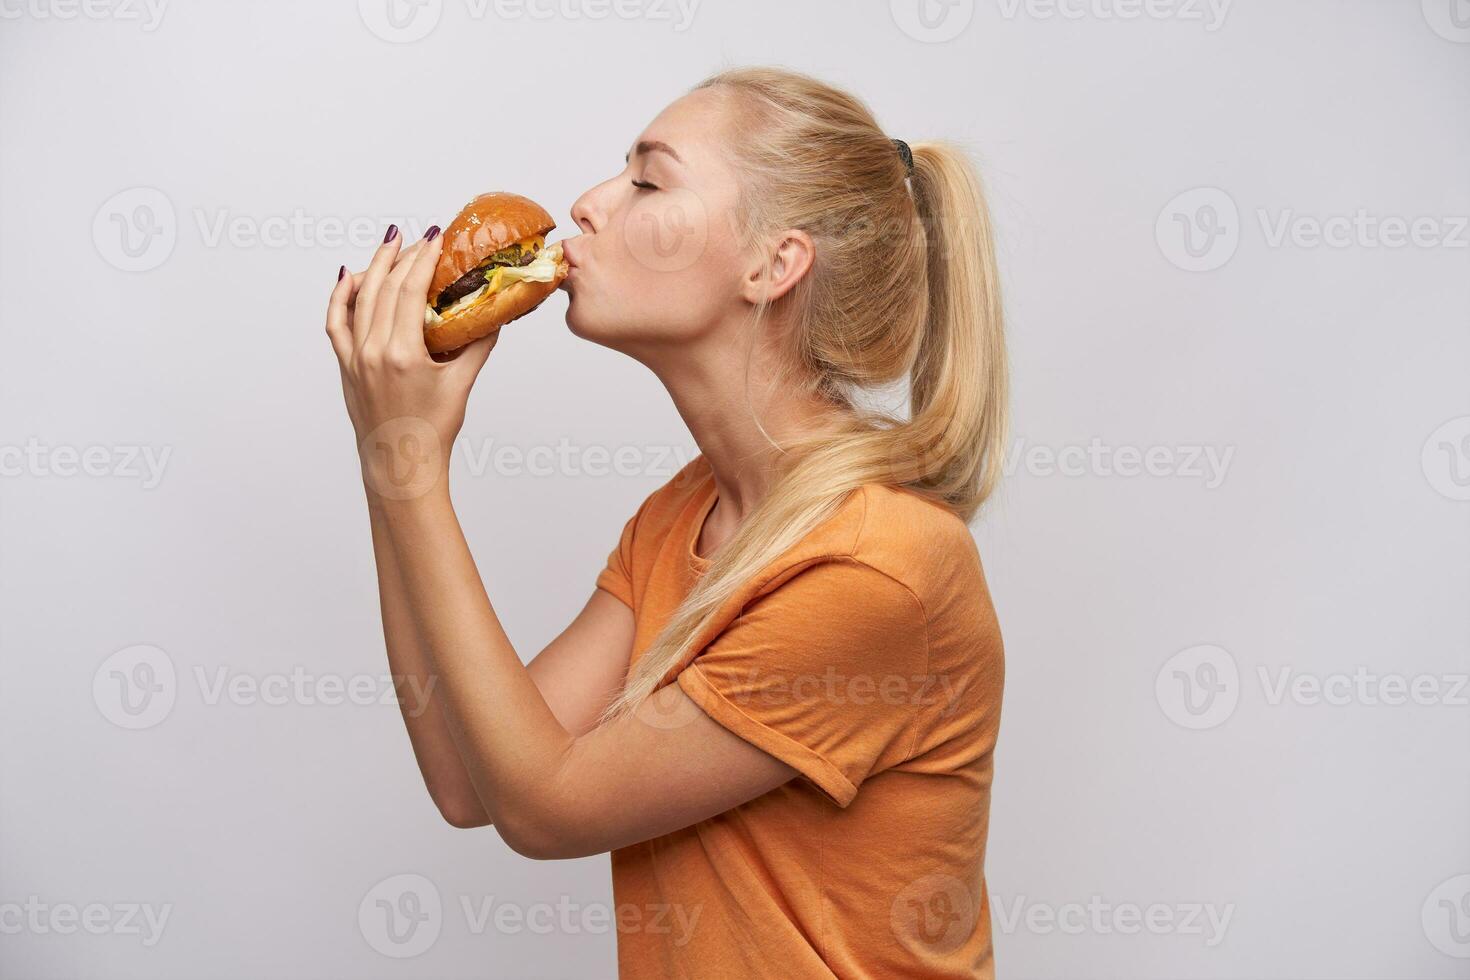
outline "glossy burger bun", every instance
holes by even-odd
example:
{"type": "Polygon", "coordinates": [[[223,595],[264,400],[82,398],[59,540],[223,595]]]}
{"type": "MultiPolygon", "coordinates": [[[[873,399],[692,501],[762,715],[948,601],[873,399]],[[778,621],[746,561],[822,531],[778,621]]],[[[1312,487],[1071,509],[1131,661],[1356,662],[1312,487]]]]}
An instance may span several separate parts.
{"type": "MultiPolygon", "coordinates": [[[[430,304],[446,289],[496,251],[531,237],[546,234],[555,228],[555,222],[542,207],[525,197],[507,192],[492,192],[475,197],[442,232],[444,243],[428,292],[430,304]]],[[[562,260],[551,282],[517,281],[461,312],[425,327],[425,344],[431,353],[441,353],[455,350],[492,333],[505,324],[533,310],[557,289],[569,270],[562,260]]]]}

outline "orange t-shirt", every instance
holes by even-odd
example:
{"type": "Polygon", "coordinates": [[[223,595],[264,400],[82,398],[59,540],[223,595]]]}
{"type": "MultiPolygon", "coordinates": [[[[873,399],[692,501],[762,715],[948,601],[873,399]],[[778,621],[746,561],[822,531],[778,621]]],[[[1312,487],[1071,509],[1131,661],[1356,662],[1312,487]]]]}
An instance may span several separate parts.
{"type": "MultiPolygon", "coordinates": [[[[940,505],[907,491],[872,484],[851,495],[835,514],[741,589],[697,643],[691,660],[668,674],[713,720],[797,770],[801,777],[716,817],[611,854],[621,976],[628,979],[992,977],[991,917],[983,873],[993,756],[1000,714],[1003,668],[1001,636],[974,540],[964,522],[940,505]]],[[[694,545],[717,495],[710,467],[700,456],[648,498],[629,521],[596,584],[634,610],[636,662],[707,565],[694,545]]]]}

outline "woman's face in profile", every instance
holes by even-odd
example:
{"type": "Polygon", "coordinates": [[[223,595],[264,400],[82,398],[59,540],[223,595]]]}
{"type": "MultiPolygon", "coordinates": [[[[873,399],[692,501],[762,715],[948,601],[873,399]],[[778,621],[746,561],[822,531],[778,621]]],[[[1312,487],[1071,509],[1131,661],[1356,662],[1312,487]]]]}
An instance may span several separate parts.
{"type": "Polygon", "coordinates": [[[694,340],[731,311],[744,305],[737,291],[744,266],[731,220],[738,193],[725,146],[726,112],[722,99],[706,88],[686,95],[665,108],[632,143],[624,170],[581,194],[570,212],[581,233],[564,244],[573,269],[562,287],[569,293],[568,326],[579,337],[635,355],[656,351],[661,345],[694,340]]]}

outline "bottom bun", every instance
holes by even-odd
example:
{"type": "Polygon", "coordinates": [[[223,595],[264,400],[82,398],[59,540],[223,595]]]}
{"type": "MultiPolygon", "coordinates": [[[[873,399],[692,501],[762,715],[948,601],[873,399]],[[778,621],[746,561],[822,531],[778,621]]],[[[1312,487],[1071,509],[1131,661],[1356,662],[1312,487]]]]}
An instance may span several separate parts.
{"type": "Polygon", "coordinates": [[[426,326],[424,334],[427,350],[432,353],[443,353],[455,350],[497,331],[506,324],[532,311],[554,292],[566,275],[567,267],[563,264],[558,267],[556,277],[548,282],[525,280],[513,283],[465,310],[438,323],[426,326]]]}

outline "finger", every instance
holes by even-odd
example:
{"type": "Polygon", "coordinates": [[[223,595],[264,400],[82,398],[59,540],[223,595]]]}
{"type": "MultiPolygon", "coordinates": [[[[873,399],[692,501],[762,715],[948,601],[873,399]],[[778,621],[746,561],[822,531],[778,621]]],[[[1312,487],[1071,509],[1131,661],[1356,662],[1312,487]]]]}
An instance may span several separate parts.
{"type": "Polygon", "coordinates": [[[377,303],[379,289],[383,280],[389,273],[402,244],[402,238],[396,225],[390,225],[383,244],[376,251],[367,269],[362,275],[353,309],[352,326],[354,346],[360,350],[366,340],[377,303]]]}
{"type": "Polygon", "coordinates": [[[488,336],[478,339],[459,351],[452,360],[445,362],[444,369],[467,391],[471,388],[493,349],[498,342],[502,332],[498,330],[488,336]]]}
{"type": "Polygon", "coordinates": [[[402,283],[414,265],[413,260],[424,246],[421,240],[403,250],[402,260],[397,262],[382,280],[374,306],[363,349],[380,353],[387,350],[393,330],[394,318],[399,305],[402,283]]]}
{"type": "Polygon", "coordinates": [[[412,260],[418,253],[418,249],[422,240],[418,240],[402,249],[395,258],[393,264],[393,268],[397,268],[401,263],[412,260]]]}
{"type": "Polygon", "coordinates": [[[365,270],[358,272],[348,272],[346,278],[351,284],[346,305],[347,313],[346,320],[349,331],[349,340],[351,333],[355,316],[356,299],[365,275],[365,270]]]}
{"type": "Polygon", "coordinates": [[[344,266],[339,272],[338,279],[330,295],[326,319],[326,332],[339,363],[345,364],[352,354],[352,339],[350,323],[350,303],[355,277],[348,275],[344,266]]]}
{"type": "Polygon", "coordinates": [[[428,300],[428,292],[443,246],[438,227],[434,225],[426,234],[401,285],[390,346],[406,354],[417,354],[421,356],[427,353],[424,341],[424,318],[428,300]]]}

